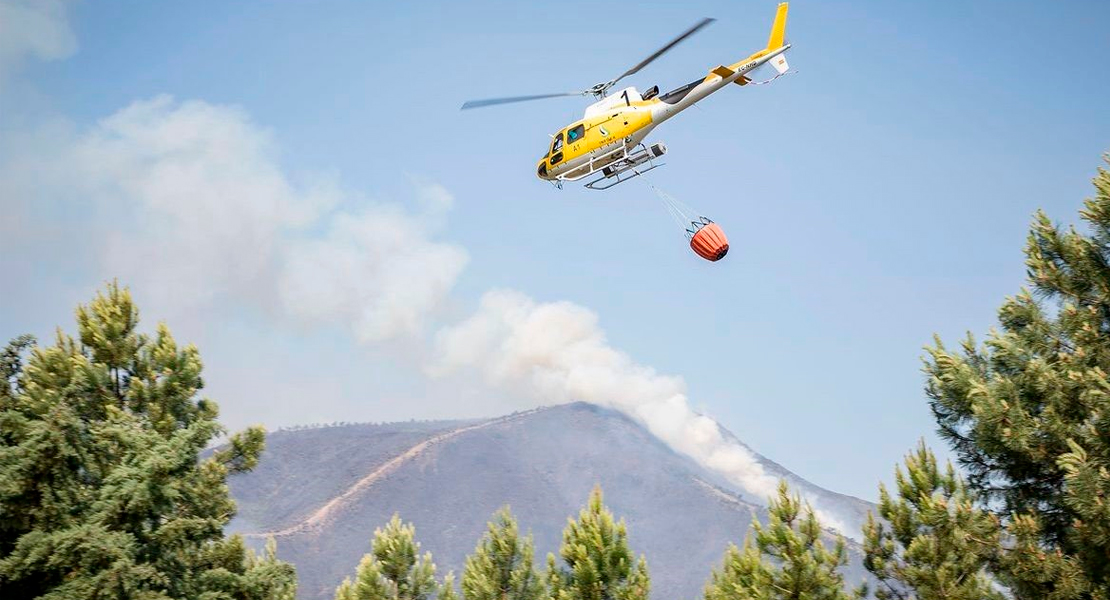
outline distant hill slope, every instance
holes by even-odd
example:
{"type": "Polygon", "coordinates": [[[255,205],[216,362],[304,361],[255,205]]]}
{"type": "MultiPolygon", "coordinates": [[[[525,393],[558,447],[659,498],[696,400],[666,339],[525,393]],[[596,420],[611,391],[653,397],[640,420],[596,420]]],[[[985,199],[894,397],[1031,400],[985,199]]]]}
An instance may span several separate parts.
{"type": "MultiPolygon", "coordinates": [[[[680,456],[632,420],[617,412],[579,403],[529,411],[491,420],[344,426],[272,433],[258,469],[231,479],[230,486],[241,510],[229,529],[260,543],[263,533],[277,536],[279,556],[297,565],[301,600],[330,600],[338,583],[352,572],[368,548],[372,532],[395,512],[415,524],[423,549],[432,552],[441,576],[450,570],[460,571],[466,554],[472,551],[493,512],[508,503],[523,527],[534,534],[541,567],[547,552],[557,551],[568,516],[576,515],[595,483],[603,486],[608,506],[628,523],[631,547],[648,558],[654,599],[696,599],[729,542],[741,542],[753,517],[766,518],[762,504],[745,497],[684,456],[680,456]]],[[[834,502],[843,510],[866,511],[868,503],[812,486],[768,460],[765,467],[818,495],[823,507],[834,502]]],[[[853,584],[863,576],[855,547],[850,575],[853,584]]]]}

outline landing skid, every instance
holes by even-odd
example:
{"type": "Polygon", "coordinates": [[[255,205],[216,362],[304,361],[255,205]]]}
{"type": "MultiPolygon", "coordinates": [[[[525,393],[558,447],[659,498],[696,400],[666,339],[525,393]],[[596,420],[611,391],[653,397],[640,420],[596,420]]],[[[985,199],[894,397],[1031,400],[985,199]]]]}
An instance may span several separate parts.
{"type": "Polygon", "coordinates": [[[604,190],[608,189],[639,176],[651,170],[664,165],[666,163],[656,163],[651,161],[647,168],[637,168],[637,165],[629,165],[609,176],[603,176],[585,184],[585,187],[594,190],[604,190]],[[621,177],[621,175],[630,171],[633,173],[625,177],[621,177]],[[600,185],[604,182],[608,182],[603,185],[600,185]]]}
{"type": "Polygon", "coordinates": [[[649,148],[642,143],[632,146],[633,150],[629,151],[630,146],[623,146],[593,159],[583,168],[577,169],[552,181],[556,188],[562,189],[564,183],[578,181],[596,174],[600,176],[584,184],[586,188],[597,190],[606,190],[665,164],[654,161],[666,152],[666,146],[660,142],[654,144],[649,148]]]}
{"type": "Polygon", "coordinates": [[[661,143],[654,144],[649,148],[642,143],[637,146],[637,150],[601,169],[601,176],[586,183],[584,187],[595,190],[605,190],[637,177],[664,164],[654,161],[666,152],[666,147],[661,143]]]}

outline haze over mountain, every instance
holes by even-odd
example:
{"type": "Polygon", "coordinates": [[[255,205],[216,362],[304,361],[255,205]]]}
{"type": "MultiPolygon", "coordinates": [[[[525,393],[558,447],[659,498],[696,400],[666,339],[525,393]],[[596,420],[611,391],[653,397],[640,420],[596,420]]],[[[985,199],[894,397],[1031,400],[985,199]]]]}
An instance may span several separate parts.
{"type": "MultiPolygon", "coordinates": [[[[466,554],[472,551],[493,512],[508,503],[524,529],[534,533],[539,566],[548,552],[556,552],[568,517],[576,515],[594,484],[602,485],[609,508],[628,522],[631,547],[648,558],[654,599],[696,598],[729,542],[741,543],[753,516],[765,519],[765,501],[733,488],[723,478],[677,453],[623,413],[583,403],[573,403],[485,420],[346,425],[274,432],[268,436],[266,451],[256,471],[232,478],[230,484],[240,512],[229,528],[259,545],[268,533],[277,537],[279,556],[296,564],[300,581],[299,599],[312,600],[330,599],[341,579],[352,574],[361,556],[369,550],[372,531],[396,513],[415,524],[423,549],[432,552],[441,576],[449,570],[460,571],[466,554]]],[[[814,486],[756,453],[767,474],[781,477],[845,521],[861,521],[871,504],[814,486]]],[[[862,578],[857,546],[851,545],[850,583],[862,578]]]]}

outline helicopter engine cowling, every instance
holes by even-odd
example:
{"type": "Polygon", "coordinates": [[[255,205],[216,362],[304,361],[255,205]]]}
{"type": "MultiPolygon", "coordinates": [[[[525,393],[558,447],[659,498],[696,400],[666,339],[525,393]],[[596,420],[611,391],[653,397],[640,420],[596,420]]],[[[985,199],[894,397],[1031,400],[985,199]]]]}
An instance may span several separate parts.
{"type": "Polygon", "coordinates": [[[585,110],[585,117],[588,118],[604,114],[616,108],[628,106],[635,102],[639,102],[643,99],[639,91],[633,86],[620,90],[608,96],[604,97],[590,105],[585,110]]]}

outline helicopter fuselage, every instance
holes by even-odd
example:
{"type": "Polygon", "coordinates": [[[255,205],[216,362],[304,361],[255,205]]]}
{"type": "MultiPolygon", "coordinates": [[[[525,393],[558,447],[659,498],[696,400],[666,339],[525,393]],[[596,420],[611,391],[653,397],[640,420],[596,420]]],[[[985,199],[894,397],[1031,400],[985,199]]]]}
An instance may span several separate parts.
{"type": "Polygon", "coordinates": [[[745,75],[769,62],[782,74],[786,68],[785,59],[775,60],[791,47],[787,44],[775,49],[764,49],[732,65],[715,67],[703,78],[661,95],[653,88],[646,99],[635,87],[628,87],[587,107],[583,119],[569,125],[553,135],[547,153],[536,167],[539,179],[557,182],[578,180],[628,158],[632,149],[641,144],[655,127],[729,84],[747,85],[751,80],[745,75]]]}

